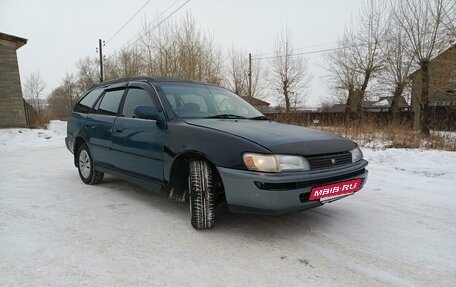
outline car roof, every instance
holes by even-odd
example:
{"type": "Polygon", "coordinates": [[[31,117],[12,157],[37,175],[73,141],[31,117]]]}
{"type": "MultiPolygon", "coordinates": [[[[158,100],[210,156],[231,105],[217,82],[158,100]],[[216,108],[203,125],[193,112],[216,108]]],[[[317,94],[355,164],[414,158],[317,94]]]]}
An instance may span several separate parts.
{"type": "Polygon", "coordinates": [[[101,87],[105,87],[110,85],[129,82],[136,81],[145,81],[153,83],[166,82],[172,82],[191,83],[196,84],[209,85],[214,86],[213,84],[202,82],[184,79],[179,78],[165,77],[156,77],[140,76],[138,77],[130,77],[122,78],[114,80],[106,81],[96,84],[93,85],[92,88],[101,87]]]}

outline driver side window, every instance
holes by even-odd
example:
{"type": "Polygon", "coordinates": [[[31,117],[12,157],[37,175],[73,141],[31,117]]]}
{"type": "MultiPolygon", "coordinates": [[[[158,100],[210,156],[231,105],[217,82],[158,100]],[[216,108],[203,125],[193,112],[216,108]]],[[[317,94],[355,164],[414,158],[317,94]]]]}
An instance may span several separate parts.
{"type": "Polygon", "coordinates": [[[156,106],[152,100],[150,95],[145,90],[138,88],[130,88],[128,91],[124,102],[122,111],[121,116],[124,117],[130,118],[134,118],[134,111],[137,106],[151,106],[156,107],[156,106]]]}

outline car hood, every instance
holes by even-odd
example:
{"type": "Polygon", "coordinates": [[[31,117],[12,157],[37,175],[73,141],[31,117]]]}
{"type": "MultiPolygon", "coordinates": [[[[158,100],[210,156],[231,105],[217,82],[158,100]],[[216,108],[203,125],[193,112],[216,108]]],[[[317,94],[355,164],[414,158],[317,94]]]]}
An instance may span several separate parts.
{"type": "Polygon", "coordinates": [[[313,129],[263,120],[233,119],[185,119],[186,123],[192,125],[229,133],[246,139],[264,147],[276,154],[289,154],[312,155],[326,154],[344,152],[348,151],[356,147],[356,143],[348,139],[338,136],[313,129]]]}

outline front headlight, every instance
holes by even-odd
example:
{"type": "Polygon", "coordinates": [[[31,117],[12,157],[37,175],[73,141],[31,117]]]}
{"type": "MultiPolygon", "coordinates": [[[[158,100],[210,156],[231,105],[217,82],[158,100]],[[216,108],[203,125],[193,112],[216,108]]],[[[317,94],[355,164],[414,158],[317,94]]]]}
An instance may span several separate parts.
{"type": "Polygon", "coordinates": [[[266,172],[296,171],[303,170],[309,170],[310,168],[307,160],[302,157],[298,156],[284,155],[269,155],[249,153],[244,153],[243,158],[244,162],[248,169],[251,170],[266,172]]]}
{"type": "Polygon", "coordinates": [[[310,167],[306,159],[302,157],[298,156],[284,155],[276,155],[276,158],[279,164],[279,167],[280,171],[293,170],[310,170],[310,167]]]}
{"type": "Polygon", "coordinates": [[[243,155],[243,159],[245,164],[249,170],[253,170],[267,172],[279,172],[278,167],[278,165],[276,159],[274,155],[267,155],[250,153],[246,153],[243,155]]]}
{"type": "Polygon", "coordinates": [[[358,147],[356,147],[356,148],[350,151],[350,152],[352,155],[352,163],[355,163],[362,159],[363,159],[363,154],[360,148],[358,147]]]}

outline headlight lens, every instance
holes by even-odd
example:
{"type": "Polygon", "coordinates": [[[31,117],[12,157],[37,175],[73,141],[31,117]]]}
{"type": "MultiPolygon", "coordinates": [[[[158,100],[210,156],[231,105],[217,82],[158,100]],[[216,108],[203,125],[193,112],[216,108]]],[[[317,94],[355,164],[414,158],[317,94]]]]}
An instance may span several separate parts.
{"type": "Polygon", "coordinates": [[[243,158],[244,162],[248,169],[251,170],[266,172],[276,172],[298,170],[310,170],[309,165],[307,161],[302,157],[298,156],[282,155],[269,155],[249,153],[244,153],[243,158]]]}
{"type": "Polygon", "coordinates": [[[358,147],[356,147],[356,148],[350,151],[352,155],[352,163],[355,163],[362,159],[363,159],[363,154],[360,148],[358,147]]]}
{"type": "Polygon", "coordinates": [[[298,156],[282,155],[276,155],[276,158],[279,164],[279,167],[280,171],[293,170],[310,170],[310,167],[306,159],[302,157],[298,156]]]}
{"type": "Polygon", "coordinates": [[[267,172],[279,172],[278,167],[278,165],[276,159],[274,155],[266,155],[250,153],[244,153],[243,158],[244,162],[248,169],[253,170],[267,172]]]}

